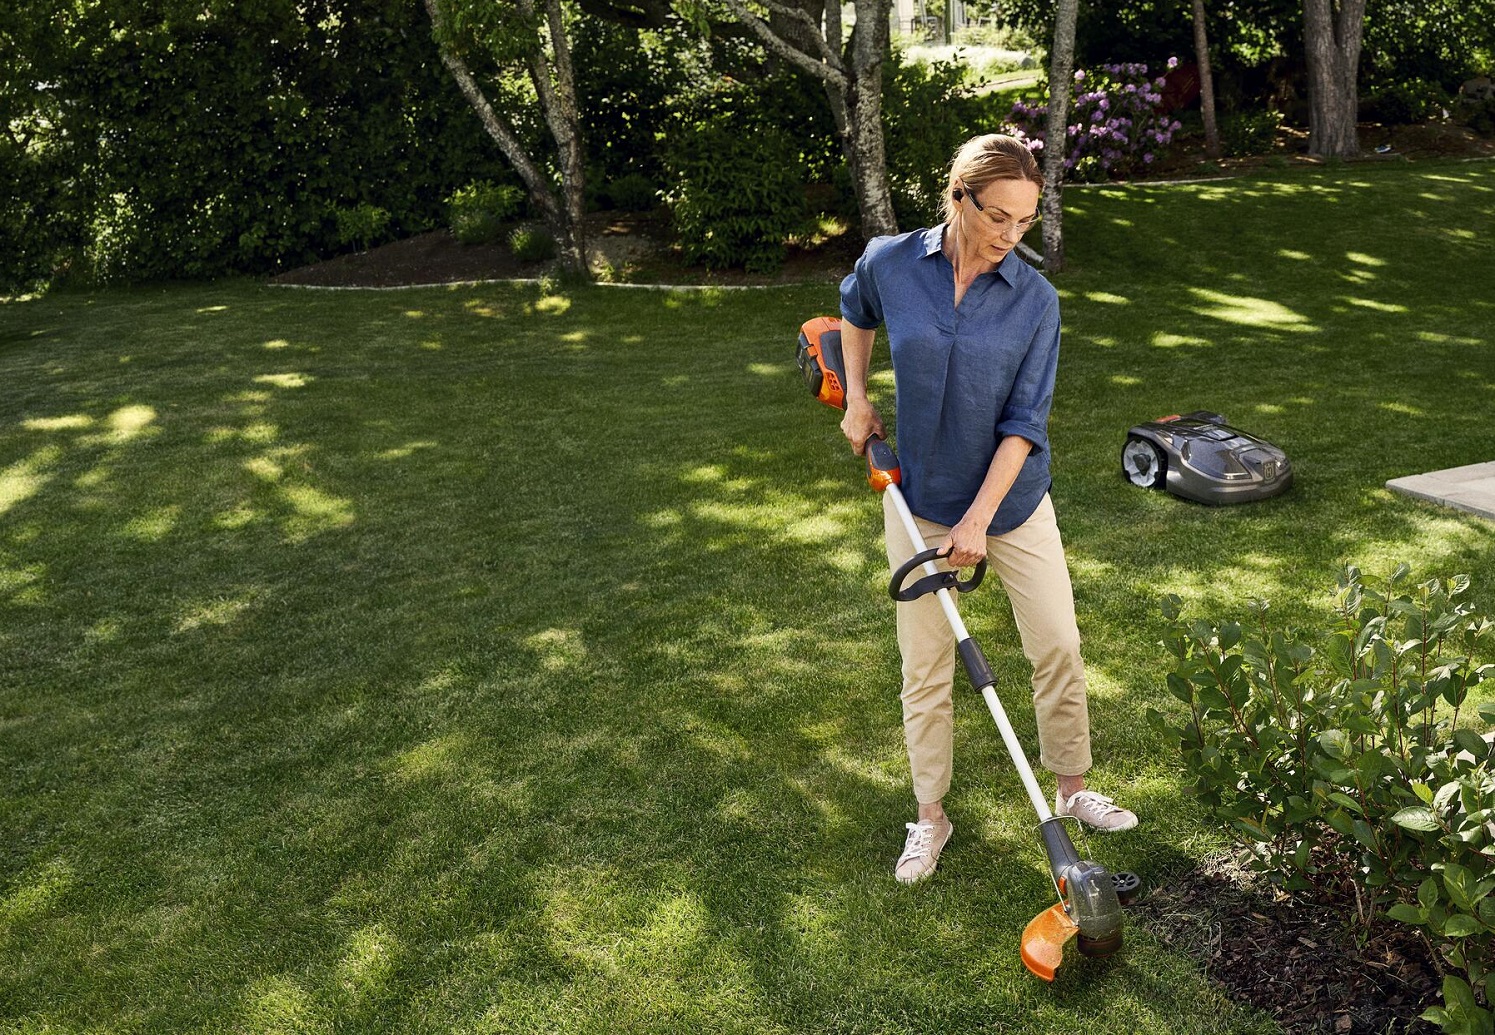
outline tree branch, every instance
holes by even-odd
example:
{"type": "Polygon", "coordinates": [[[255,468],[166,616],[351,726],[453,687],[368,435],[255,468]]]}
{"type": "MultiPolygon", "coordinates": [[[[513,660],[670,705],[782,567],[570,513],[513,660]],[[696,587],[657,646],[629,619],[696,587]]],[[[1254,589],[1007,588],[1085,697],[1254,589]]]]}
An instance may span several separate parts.
{"type": "MultiPolygon", "coordinates": [[[[838,55],[829,55],[829,48],[824,48],[827,55],[824,61],[819,61],[780,38],[759,18],[750,11],[742,0],[723,0],[726,5],[742,24],[746,25],[769,49],[796,67],[840,89],[846,89],[846,78],[838,55]]],[[[817,31],[814,35],[823,48],[824,40],[817,31]]]]}
{"type": "Polygon", "coordinates": [[[444,36],[444,24],[437,0],[423,0],[436,33],[440,56],[469,103],[477,113],[485,129],[496,142],[525,183],[532,200],[548,217],[553,218],[559,210],[547,178],[529,157],[511,125],[495,111],[461,57],[452,51],[444,36]]]}
{"type": "Polygon", "coordinates": [[[637,0],[624,4],[617,3],[610,0],[577,0],[581,12],[630,28],[639,29],[659,29],[664,27],[671,12],[670,4],[664,0],[637,0]]]}

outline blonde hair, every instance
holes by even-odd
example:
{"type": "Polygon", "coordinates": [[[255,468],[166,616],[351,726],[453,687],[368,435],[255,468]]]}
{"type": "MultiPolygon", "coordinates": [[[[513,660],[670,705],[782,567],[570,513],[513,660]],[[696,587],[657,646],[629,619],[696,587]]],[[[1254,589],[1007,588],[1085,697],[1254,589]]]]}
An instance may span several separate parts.
{"type": "Polygon", "coordinates": [[[947,222],[953,219],[955,214],[954,192],[962,186],[974,194],[997,180],[1027,180],[1042,188],[1044,184],[1043,174],[1035,158],[1022,142],[1011,136],[1000,134],[984,134],[967,140],[955,153],[949,171],[947,189],[942,200],[941,209],[943,220],[947,222]]]}

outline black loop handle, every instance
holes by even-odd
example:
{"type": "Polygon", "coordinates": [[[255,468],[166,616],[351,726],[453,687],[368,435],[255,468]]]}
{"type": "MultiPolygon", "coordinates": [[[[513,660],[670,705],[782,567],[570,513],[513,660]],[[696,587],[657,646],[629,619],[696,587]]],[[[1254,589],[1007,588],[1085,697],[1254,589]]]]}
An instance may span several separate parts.
{"type": "Polygon", "coordinates": [[[943,553],[937,548],[930,548],[916,554],[901,565],[891,578],[889,586],[889,594],[895,601],[908,602],[942,589],[953,589],[962,593],[970,592],[980,585],[986,572],[987,563],[984,558],[976,565],[970,578],[963,581],[959,579],[958,571],[951,570],[925,576],[904,588],[903,582],[913,570],[927,562],[948,556],[948,551],[943,553]]]}

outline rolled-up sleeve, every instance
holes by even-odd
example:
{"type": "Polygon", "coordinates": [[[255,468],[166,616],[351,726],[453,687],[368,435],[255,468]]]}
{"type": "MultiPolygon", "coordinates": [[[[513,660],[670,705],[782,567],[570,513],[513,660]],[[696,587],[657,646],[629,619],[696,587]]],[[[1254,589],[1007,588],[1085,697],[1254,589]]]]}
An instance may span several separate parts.
{"type": "Polygon", "coordinates": [[[870,330],[875,329],[883,323],[884,317],[882,302],[871,261],[874,250],[883,238],[869,243],[862,256],[857,260],[853,272],[845,277],[840,285],[842,318],[857,327],[870,330]]]}
{"type": "Polygon", "coordinates": [[[1050,304],[1042,317],[1021,363],[1011,391],[1001,411],[996,431],[999,438],[1011,435],[1019,436],[1033,443],[1032,455],[1048,450],[1047,426],[1055,387],[1060,337],[1059,305],[1056,297],[1050,304]]]}

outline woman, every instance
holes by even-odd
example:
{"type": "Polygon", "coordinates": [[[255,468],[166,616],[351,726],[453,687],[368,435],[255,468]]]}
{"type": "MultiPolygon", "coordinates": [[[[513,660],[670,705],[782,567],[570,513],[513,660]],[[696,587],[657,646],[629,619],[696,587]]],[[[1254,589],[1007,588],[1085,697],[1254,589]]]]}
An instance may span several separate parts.
{"type": "MultiPolygon", "coordinates": [[[[949,551],[948,563],[963,568],[985,558],[1008,592],[1026,656],[1031,664],[1041,764],[1059,778],[1055,813],[1075,816],[1097,830],[1118,831],[1136,826],[1136,816],[1085,786],[1084,775],[1091,765],[1086,687],[1069,576],[1049,494],[1047,422],[1055,381],[1060,333],[1058,294],[1042,276],[1011,252],[1037,218],[1042,175],[1028,149],[1014,138],[993,134],[973,138],[959,149],[950,168],[941,226],[872,241],[841,287],[847,406],[841,428],[859,456],[871,434],[885,434],[880,415],[867,399],[867,377],[876,326],[886,324],[897,388],[896,416],[903,491],[926,542],[949,551]]],[[[896,879],[909,884],[931,875],[953,829],[941,806],[952,776],[954,636],[933,595],[897,605],[898,638],[903,661],[902,717],[919,814],[895,868],[896,879]]],[[[893,508],[885,501],[885,535],[890,564],[899,565],[914,549],[893,508]]]]}

